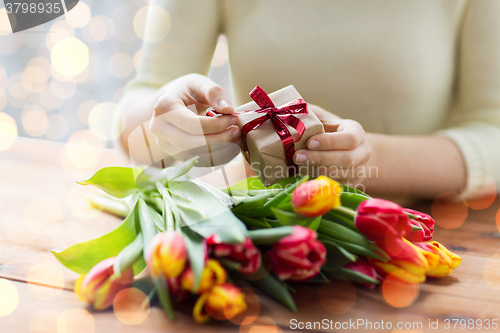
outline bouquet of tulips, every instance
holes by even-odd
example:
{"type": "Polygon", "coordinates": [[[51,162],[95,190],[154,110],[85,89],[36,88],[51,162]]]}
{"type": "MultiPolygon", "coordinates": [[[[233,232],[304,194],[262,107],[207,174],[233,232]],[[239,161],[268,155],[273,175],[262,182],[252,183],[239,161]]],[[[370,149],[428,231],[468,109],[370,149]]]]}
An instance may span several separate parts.
{"type": "Polygon", "coordinates": [[[75,293],[99,311],[111,307],[115,297],[121,290],[135,286],[142,281],[148,281],[146,292],[151,300],[157,298],[170,319],[174,319],[173,304],[194,297],[193,318],[199,323],[211,319],[231,319],[245,313],[247,306],[244,293],[231,281],[245,279],[292,310],[297,311],[287,281],[326,283],[333,279],[348,279],[372,289],[390,275],[401,283],[413,284],[425,282],[426,277],[437,278],[445,276],[458,266],[462,259],[432,239],[434,221],[429,215],[402,207],[390,201],[370,198],[367,194],[342,185],[324,176],[313,179],[293,177],[267,188],[254,176],[226,189],[219,189],[186,175],[196,162],[195,157],[178,166],[155,171],[139,168],[113,167],[103,168],[82,184],[97,186],[108,195],[90,198],[93,205],[125,219],[118,227],[100,238],[74,245],[63,251],[53,253],[62,264],[81,275],[75,285],[75,293]],[[147,267],[149,273],[135,277],[147,267]]]}

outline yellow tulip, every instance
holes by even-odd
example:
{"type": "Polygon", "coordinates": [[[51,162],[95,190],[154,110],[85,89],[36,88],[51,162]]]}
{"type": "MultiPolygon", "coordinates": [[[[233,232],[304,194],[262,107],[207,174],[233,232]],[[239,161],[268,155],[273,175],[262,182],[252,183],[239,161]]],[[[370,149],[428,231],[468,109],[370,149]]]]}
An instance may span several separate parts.
{"type": "Polygon", "coordinates": [[[299,214],[308,217],[314,217],[326,214],[328,211],[341,205],[340,198],[342,191],[340,184],[326,176],[321,176],[313,180],[308,181],[299,185],[293,192],[291,200],[294,211],[299,214]]]}

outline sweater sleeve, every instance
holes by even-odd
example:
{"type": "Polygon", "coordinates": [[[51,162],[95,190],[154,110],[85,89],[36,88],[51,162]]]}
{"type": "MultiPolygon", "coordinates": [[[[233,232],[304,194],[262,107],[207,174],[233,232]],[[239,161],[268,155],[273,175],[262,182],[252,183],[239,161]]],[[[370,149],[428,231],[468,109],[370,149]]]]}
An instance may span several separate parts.
{"type": "Polygon", "coordinates": [[[458,78],[458,94],[457,105],[450,117],[450,127],[437,133],[453,140],[460,150],[463,156],[467,170],[467,183],[462,194],[467,198],[474,198],[491,191],[491,179],[495,180],[497,191],[500,191],[500,0],[470,0],[465,14],[459,49],[458,78]]]}
{"type": "Polygon", "coordinates": [[[137,75],[135,79],[128,84],[126,91],[126,97],[143,89],[158,89],[167,83],[181,76],[191,73],[198,73],[204,75],[208,75],[212,58],[220,31],[220,26],[217,7],[217,0],[152,0],[150,6],[145,30],[143,50],[137,75]],[[158,15],[158,11],[166,11],[168,15],[158,15]]]}

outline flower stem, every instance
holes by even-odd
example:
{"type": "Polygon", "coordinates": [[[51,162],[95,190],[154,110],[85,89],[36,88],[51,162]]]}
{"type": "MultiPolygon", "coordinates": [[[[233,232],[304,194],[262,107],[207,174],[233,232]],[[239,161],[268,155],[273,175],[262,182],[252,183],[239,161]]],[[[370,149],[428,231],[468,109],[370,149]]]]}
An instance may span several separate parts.
{"type": "Polygon", "coordinates": [[[343,206],[339,206],[333,209],[332,210],[341,214],[349,217],[353,219],[355,218],[357,213],[353,210],[349,208],[343,206]]]}

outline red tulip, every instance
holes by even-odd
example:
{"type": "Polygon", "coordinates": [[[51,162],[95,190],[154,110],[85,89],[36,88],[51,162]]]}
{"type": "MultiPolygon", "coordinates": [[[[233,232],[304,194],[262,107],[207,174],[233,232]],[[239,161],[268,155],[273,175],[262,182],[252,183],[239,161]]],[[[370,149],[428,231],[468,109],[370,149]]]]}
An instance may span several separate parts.
{"type": "Polygon", "coordinates": [[[411,225],[402,207],[393,202],[381,199],[371,199],[362,202],[357,209],[357,215],[355,220],[355,224],[359,231],[369,238],[370,240],[377,241],[384,239],[398,237],[406,237],[411,231],[411,225]]]}
{"type": "Polygon", "coordinates": [[[266,253],[267,260],[271,267],[272,272],[281,280],[285,280],[289,279],[299,281],[310,279],[319,273],[321,268],[326,261],[326,250],[323,244],[317,240],[317,236],[316,232],[308,228],[297,225],[293,227],[293,232],[289,235],[284,237],[274,244],[271,250],[266,253]]]}
{"type": "Polygon", "coordinates": [[[410,220],[410,224],[420,227],[423,230],[413,231],[405,237],[410,241],[417,242],[428,241],[432,239],[434,230],[434,226],[435,222],[430,215],[417,211],[410,209],[404,209],[404,211],[413,214],[417,218],[410,220]]]}
{"type": "Polygon", "coordinates": [[[261,259],[261,255],[258,249],[254,245],[248,236],[243,243],[234,245],[221,243],[216,236],[210,236],[207,240],[209,251],[217,258],[226,258],[237,263],[241,264],[241,268],[238,270],[242,273],[249,274],[256,272],[260,268],[262,260],[261,259]]]}
{"type": "MultiPolygon", "coordinates": [[[[376,271],[373,267],[363,261],[357,260],[359,261],[353,262],[352,262],[344,266],[345,269],[348,269],[362,274],[378,280],[382,282],[382,278],[376,271]]],[[[370,289],[374,289],[376,285],[372,283],[358,283],[370,289]]]]}
{"type": "Polygon", "coordinates": [[[74,289],[80,300],[85,301],[93,305],[96,310],[104,310],[111,306],[116,295],[123,289],[132,284],[134,277],[134,273],[132,268],[129,268],[122,272],[121,276],[118,279],[114,274],[113,265],[117,257],[111,257],[100,262],[96,265],[85,275],[83,275],[76,281],[74,289]]]}

